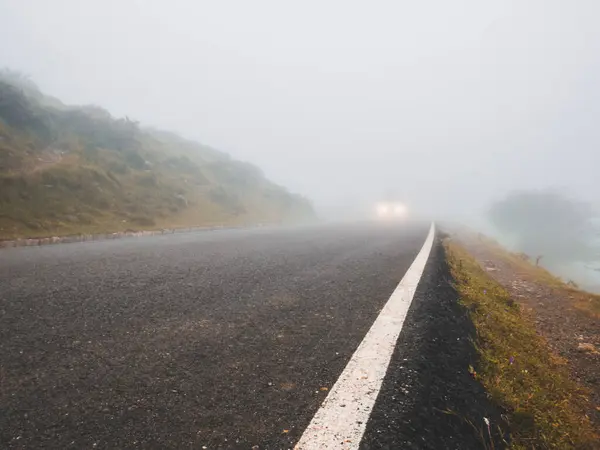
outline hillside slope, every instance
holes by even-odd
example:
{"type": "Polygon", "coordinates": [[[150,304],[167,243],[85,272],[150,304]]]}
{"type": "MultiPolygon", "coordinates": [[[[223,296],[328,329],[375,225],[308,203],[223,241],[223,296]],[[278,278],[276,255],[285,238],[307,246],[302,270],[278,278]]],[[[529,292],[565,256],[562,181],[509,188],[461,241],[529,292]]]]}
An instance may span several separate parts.
{"type": "Polygon", "coordinates": [[[0,73],[0,240],[28,236],[42,236],[168,227],[261,222],[283,222],[311,219],[315,213],[307,200],[267,180],[258,167],[232,159],[226,154],[198,143],[186,140],[172,133],[144,128],[128,118],[116,119],[103,109],[94,106],[72,107],[44,94],[29,80],[13,72],[4,71],[0,73]]]}

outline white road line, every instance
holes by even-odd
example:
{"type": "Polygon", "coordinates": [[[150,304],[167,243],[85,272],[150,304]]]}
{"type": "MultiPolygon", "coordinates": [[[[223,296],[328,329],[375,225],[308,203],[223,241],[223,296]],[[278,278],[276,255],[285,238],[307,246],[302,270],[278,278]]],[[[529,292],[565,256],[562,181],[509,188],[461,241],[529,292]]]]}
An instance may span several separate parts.
{"type": "Polygon", "coordinates": [[[321,406],[294,448],[298,450],[358,449],[370,415],[378,395],[398,338],[418,284],[430,254],[435,234],[435,228],[432,222],[429,233],[422,248],[399,284],[394,291],[321,406]]]}

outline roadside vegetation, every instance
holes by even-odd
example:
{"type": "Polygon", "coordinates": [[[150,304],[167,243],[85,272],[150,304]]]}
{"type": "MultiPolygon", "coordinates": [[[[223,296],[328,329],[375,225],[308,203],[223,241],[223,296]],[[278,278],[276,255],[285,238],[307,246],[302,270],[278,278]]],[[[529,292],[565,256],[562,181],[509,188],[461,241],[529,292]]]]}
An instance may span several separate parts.
{"type": "Polygon", "coordinates": [[[505,198],[493,202],[488,211],[487,217],[494,230],[493,234],[504,244],[537,265],[544,266],[552,272],[563,276],[567,279],[574,278],[588,289],[600,293],[600,210],[592,203],[580,200],[561,189],[541,189],[510,192],[505,198]]]}
{"type": "MultiPolygon", "coordinates": [[[[583,408],[588,392],[569,378],[569,371],[565,361],[553,354],[547,343],[536,331],[534,324],[504,288],[491,278],[465,249],[454,241],[446,240],[445,245],[448,259],[460,298],[477,330],[475,345],[479,354],[478,366],[469,368],[471,374],[483,384],[493,400],[505,410],[511,438],[510,447],[516,449],[589,449],[598,448],[599,437],[595,432],[583,408]]],[[[530,270],[542,270],[528,263],[530,270]]],[[[557,280],[546,272],[544,276],[557,280]]]]}
{"type": "Polygon", "coordinates": [[[509,252],[495,240],[487,236],[479,235],[478,239],[484,244],[487,249],[491,251],[494,256],[519,269],[520,274],[527,280],[541,282],[555,289],[558,289],[566,293],[574,306],[594,317],[600,319],[600,295],[581,290],[577,284],[571,280],[565,280],[553,274],[539,264],[539,261],[522,252],[509,252]]]}
{"type": "Polygon", "coordinates": [[[0,239],[48,236],[81,233],[94,233],[172,227],[304,220],[313,216],[312,206],[307,200],[271,182],[253,165],[232,159],[227,154],[168,132],[143,127],[131,118],[115,118],[98,106],[69,106],[42,93],[32,81],[15,71],[0,71],[0,239]]]}

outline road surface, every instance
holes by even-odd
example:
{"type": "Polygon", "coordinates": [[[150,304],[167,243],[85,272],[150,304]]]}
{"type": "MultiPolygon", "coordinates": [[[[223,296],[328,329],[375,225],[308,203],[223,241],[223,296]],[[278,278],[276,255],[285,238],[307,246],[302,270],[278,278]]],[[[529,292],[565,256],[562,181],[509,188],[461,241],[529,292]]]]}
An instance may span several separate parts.
{"type": "MultiPolygon", "coordinates": [[[[430,224],[347,224],[278,229],[225,230],[0,251],[0,448],[249,448],[270,449],[293,448],[425,242],[430,224]]],[[[418,290],[360,444],[361,448],[443,448],[469,448],[469,426],[433,415],[434,406],[473,409],[473,399],[486,395],[461,371],[473,356],[467,341],[469,331],[449,289],[439,298],[442,257],[436,244],[418,290]]],[[[358,442],[340,442],[340,448],[357,446],[358,442]]]]}

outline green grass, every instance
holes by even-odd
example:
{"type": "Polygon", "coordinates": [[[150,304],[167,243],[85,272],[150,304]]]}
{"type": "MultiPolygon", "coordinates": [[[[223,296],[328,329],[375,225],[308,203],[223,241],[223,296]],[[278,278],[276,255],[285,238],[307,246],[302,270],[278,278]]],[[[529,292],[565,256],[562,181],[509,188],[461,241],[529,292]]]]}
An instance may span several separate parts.
{"type": "Polygon", "coordinates": [[[583,404],[586,400],[586,391],[570,379],[566,363],[553,354],[544,339],[536,333],[533,323],[522,312],[519,306],[499,284],[490,278],[464,249],[452,241],[445,241],[447,256],[462,304],[466,307],[477,330],[476,345],[480,358],[478,366],[474,368],[474,375],[485,387],[493,400],[507,411],[512,440],[512,449],[587,449],[598,448],[599,437],[595,435],[589,420],[583,412],[583,404]]]}

